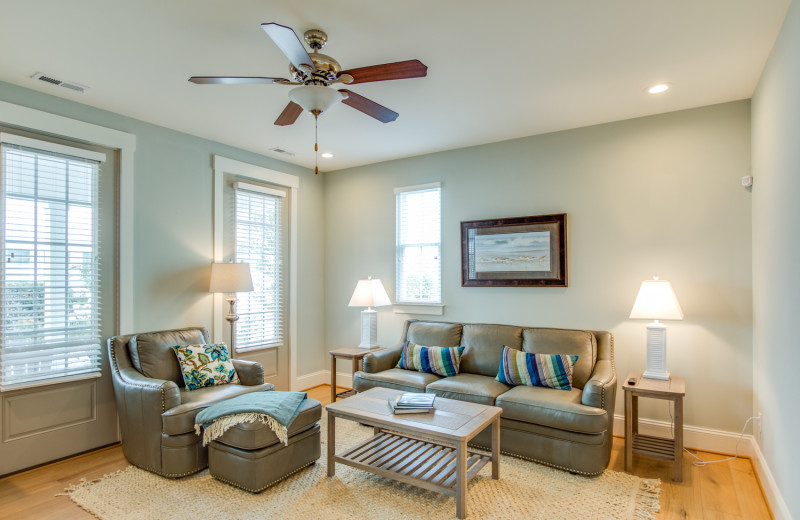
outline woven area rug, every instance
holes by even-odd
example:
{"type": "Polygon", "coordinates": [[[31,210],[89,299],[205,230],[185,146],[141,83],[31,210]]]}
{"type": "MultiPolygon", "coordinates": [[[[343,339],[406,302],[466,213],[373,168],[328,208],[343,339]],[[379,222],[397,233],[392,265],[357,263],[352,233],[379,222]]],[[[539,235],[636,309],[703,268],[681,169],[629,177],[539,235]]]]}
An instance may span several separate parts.
{"type": "MultiPolygon", "coordinates": [[[[317,463],[293,475],[259,494],[251,494],[215,480],[206,471],[178,480],[167,479],[132,466],[92,482],[82,482],[67,489],[66,494],[79,506],[102,520],[150,519],[183,520],[189,517],[235,519],[356,519],[360,520],[397,519],[449,519],[455,517],[455,502],[453,498],[392,481],[337,463],[335,478],[327,478],[325,434],[326,417],[323,411],[322,456],[317,463]]],[[[469,482],[467,510],[469,519],[625,519],[652,518],[659,508],[660,482],[609,470],[597,477],[584,477],[509,456],[501,456],[500,480],[492,480],[490,463],[469,482]]],[[[337,453],[371,436],[373,430],[343,419],[337,422],[337,453]]]]}

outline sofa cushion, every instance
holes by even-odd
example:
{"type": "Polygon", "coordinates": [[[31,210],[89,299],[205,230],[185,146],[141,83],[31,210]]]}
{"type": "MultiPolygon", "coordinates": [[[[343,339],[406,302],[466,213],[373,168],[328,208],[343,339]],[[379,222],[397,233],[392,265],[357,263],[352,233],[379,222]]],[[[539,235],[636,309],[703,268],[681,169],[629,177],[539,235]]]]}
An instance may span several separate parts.
{"type": "Polygon", "coordinates": [[[454,376],[458,374],[460,361],[464,347],[444,347],[432,346],[430,347],[419,345],[406,341],[403,346],[400,358],[397,365],[397,368],[420,371],[445,376],[454,376]]]}
{"type": "Polygon", "coordinates": [[[530,328],[522,330],[522,350],[526,352],[544,354],[558,354],[577,355],[578,359],[573,369],[573,386],[582,389],[585,385],[591,374],[597,359],[597,343],[594,334],[588,331],[541,328],[530,328]]]}
{"type": "Polygon", "coordinates": [[[502,352],[502,358],[496,379],[501,382],[510,385],[540,386],[564,390],[571,390],[573,377],[573,367],[579,356],[560,354],[540,354],[528,353],[504,346],[502,352]]]}
{"type": "Polygon", "coordinates": [[[466,347],[462,357],[460,372],[478,374],[494,377],[498,374],[503,344],[521,351],[522,337],[522,327],[503,325],[468,324],[463,326],[462,343],[466,347]]]}
{"type": "Polygon", "coordinates": [[[581,397],[582,391],[576,388],[569,391],[557,390],[543,387],[525,386],[516,386],[497,397],[495,405],[503,409],[502,418],[531,423],[563,430],[584,433],[599,433],[605,431],[608,427],[608,418],[605,409],[586,406],[581,404],[581,397]]]}
{"type": "Polygon", "coordinates": [[[234,384],[204,387],[197,390],[190,391],[184,388],[180,390],[181,404],[162,413],[162,432],[169,435],[176,435],[195,431],[195,417],[200,411],[217,402],[239,395],[251,392],[272,390],[274,386],[268,382],[262,385],[246,386],[234,384]]]}
{"type": "MultiPolygon", "coordinates": [[[[273,430],[260,422],[246,422],[234,426],[229,429],[221,436],[215,439],[216,442],[247,450],[261,449],[280,442],[273,430]]],[[[298,414],[289,426],[287,434],[291,437],[315,425],[321,419],[321,405],[319,401],[308,398],[302,402],[298,414]]]]}
{"type": "Polygon", "coordinates": [[[188,390],[194,390],[204,387],[231,383],[236,384],[241,383],[228,353],[227,345],[221,344],[206,344],[176,345],[172,347],[179,361],[183,379],[188,390]]]}
{"type": "Polygon", "coordinates": [[[426,393],[432,393],[445,398],[478,403],[486,405],[495,405],[495,399],[500,395],[509,390],[509,386],[499,382],[491,377],[475,374],[462,373],[456,376],[443,378],[429,384],[426,389],[426,393]]]}
{"type": "Polygon", "coordinates": [[[131,337],[128,344],[131,361],[134,367],[141,373],[147,377],[175,382],[180,388],[185,386],[179,363],[172,347],[176,345],[199,344],[208,342],[203,329],[197,328],[187,328],[167,331],[138,334],[131,337]]]}
{"type": "Polygon", "coordinates": [[[413,343],[423,345],[434,345],[444,347],[453,347],[462,345],[461,341],[462,335],[462,324],[458,323],[434,322],[428,322],[409,320],[406,334],[403,340],[407,340],[413,343]]]}
{"type": "Polygon", "coordinates": [[[364,391],[374,387],[381,387],[413,392],[424,392],[426,387],[431,383],[440,379],[442,377],[434,374],[397,368],[394,368],[375,373],[357,372],[354,378],[354,388],[358,391],[364,391]]]}

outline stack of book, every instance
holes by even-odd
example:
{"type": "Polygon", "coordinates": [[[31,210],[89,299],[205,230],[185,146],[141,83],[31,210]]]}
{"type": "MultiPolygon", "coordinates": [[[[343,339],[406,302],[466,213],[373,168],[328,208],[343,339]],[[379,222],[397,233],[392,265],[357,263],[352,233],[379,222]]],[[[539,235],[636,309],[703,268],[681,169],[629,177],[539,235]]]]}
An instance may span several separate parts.
{"type": "Polygon", "coordinates": [[[424,393],[405,393],[389,400],[389,405],[394,414],[403,414],[428,413],[434,411],[434,405],[435,395],[424,393]]]}

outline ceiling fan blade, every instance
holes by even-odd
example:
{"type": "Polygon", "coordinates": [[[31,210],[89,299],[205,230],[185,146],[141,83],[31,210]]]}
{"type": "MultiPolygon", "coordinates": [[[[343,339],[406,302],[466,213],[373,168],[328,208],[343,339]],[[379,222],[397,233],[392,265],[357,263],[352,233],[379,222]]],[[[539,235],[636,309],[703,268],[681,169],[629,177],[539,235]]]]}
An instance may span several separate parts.
{"type": "Polygon", "coordinates": [[[224,77],[194,76],[189,78],[189,81],[196,84],[277,84],[288,83],[289,80],[282,78],[258,77],[224,77]]]}
{"type": "Polygon", "coordinates": [[[299,69],[304,69],[314,71],[316,68],[311,58],[293,29],[276,23],[265,23],[261,25],[263,29],[280,49],[294,66],[299,69]]]}
{"type": "Polygon", "coordinates": [[[427,74],[427,67],[418,60],[410,60],[406,61],[358,68],[344,71],[340,74],[350,74],[353,78],[352,84],[379,81],[425,77],[427,74]]]}
{"type": "Polygon", "coordinates": [[[290,101],[290,102],[285,108],[276,120],[274,124],[280,126],[287,126],[293,124],[297,119],[303,110],[300,106],[295,103],[290,101]]]}
{"type": "Polygon", "coordinates": [[[399,114],[379,104],[353,92],[345,89],[338,90],[349,95],[341,102],[351,107],[384,123],[395,121],[399,114]]]}

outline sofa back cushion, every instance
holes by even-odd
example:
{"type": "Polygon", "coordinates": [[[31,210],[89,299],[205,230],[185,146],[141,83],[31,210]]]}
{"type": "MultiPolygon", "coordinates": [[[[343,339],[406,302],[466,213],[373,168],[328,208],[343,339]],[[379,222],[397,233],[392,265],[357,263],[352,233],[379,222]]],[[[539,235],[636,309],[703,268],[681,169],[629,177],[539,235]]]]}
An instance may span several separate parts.
{"type": "Polygon", "coordinates": [[[180,388],[185,386],[184,380],[177,357],[172,347],[176,345],[208,344],[206,329],[198,328],[180,329],[145,333],[132,336],[129,341],[129,350],[131,361],[134,367],[146,377],[171,381],[175,382],[180,388]]]}
{"type": "Polygon", "coordinates": [[[493,378],[497,376],[501,358],[503,345],[516,349],[521,350],[523,329],[521,327],[505,325],[473,324],[464,324],[462,335],[462,345],[466,347],[461,360],[460,372],[485,375],[493,378]]]}
{"type": "Polygon", "coordinates": [[[526,328],[522,334],[522,351],[539,354],[555,354],[578,355],[578,358],[573,368],[573,386],[582,389],[590,376],[597,358],[597,345],[595,337],[590,331],[540,328],[526,328]]]}
{"type": "Polygon", "coordinates": [[[462,330],[462,324],[456,323],[413,321],[409,321],[406,337],[402,341],[408,341],[415,344],[428,346],[451,347],[461,346],[462,330]]]}

